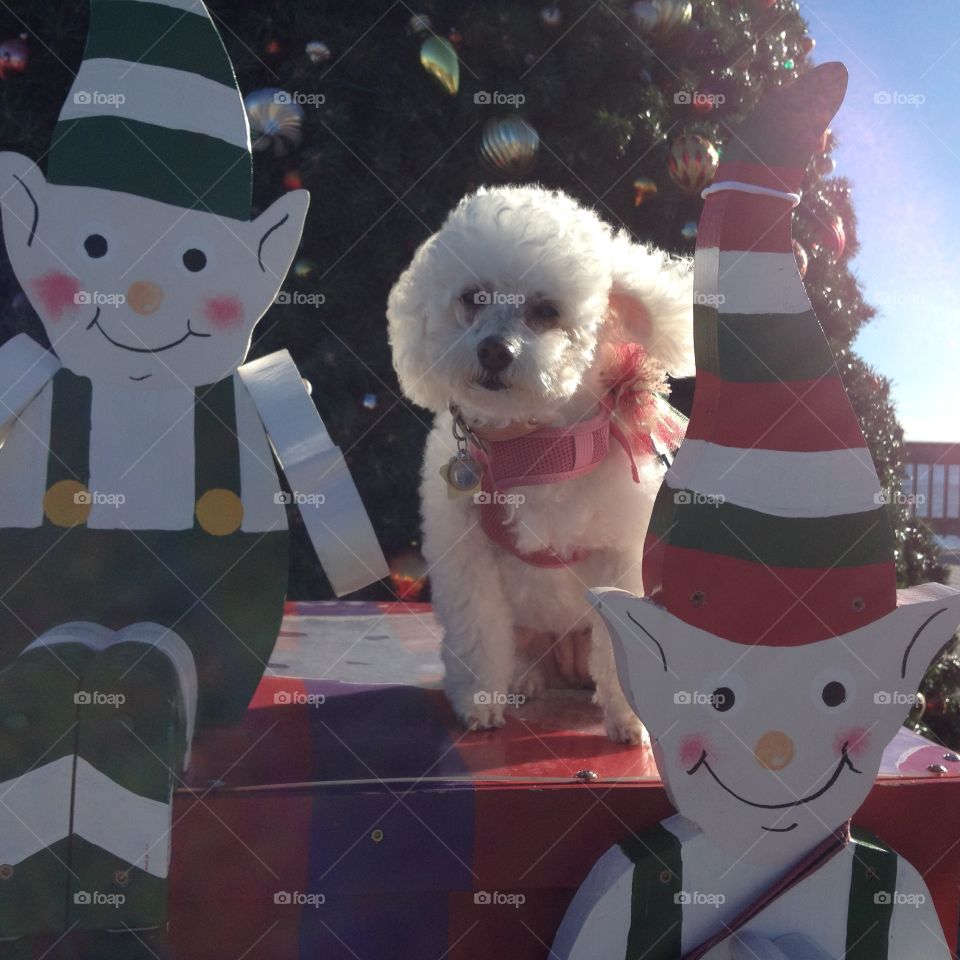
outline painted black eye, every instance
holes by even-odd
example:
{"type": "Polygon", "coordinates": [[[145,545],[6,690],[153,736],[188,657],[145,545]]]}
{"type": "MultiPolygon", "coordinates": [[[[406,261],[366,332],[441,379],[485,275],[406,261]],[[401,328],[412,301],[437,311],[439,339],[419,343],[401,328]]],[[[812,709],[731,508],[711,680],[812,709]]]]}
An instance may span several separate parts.
{"type": "Polygon", "coordinates": [[[725,712],[729,710],[734,706],[735,700],[735,695],[732,689],[728,687],[719,687],[710,696],[711,705],[719,712],[725,712]]]}
{"type": "Polygon", "coordinates": [[[207,258],[205,254],[202,250],[195,248],[191,248],[184,253],[182,258],[184,266],[191,272],[199,272],[203,270],[207,263],[207,258]]]}
{"type": "Polygon", "coordinates": [[[84,248],[89,257],[96,259],[101,258],[106,255],[108,248],[108,242],[104,236],[95,233],[88,236],[84,242],[84,248]]]}
{"type": "Polygon", "coordinates": [[[831,681],[824,686],[821,694],[824,704],[829,707],[836,707],[845,702],[847,695],[846,687],[840,681],[831,681]]]}

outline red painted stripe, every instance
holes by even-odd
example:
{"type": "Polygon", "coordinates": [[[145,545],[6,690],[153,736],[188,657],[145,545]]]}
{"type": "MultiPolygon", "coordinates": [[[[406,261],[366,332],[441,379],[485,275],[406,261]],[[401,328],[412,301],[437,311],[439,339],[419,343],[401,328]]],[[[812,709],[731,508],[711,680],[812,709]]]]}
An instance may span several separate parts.
{"type": "Polygon", "coordinates": [[[800,167],[778,167],[762,164],[735,161],[720,164],[713,181],[717,183],[727,180],[749,183],[784,192],[798,192],[804,176],[804,169],[800,167]]]}
{"type": "Polygon", "coordinates": [[[704,205],[698,232],[697,249],[718,248],[722,250],[767,253],[787,253],[792,251],[792,208],[784,200],[734,191],[725,191],[709,197],[704,205]]]}
{"type": "Polygon", "coordinates": [[[700,372],[697,376],[692,416],[686,433],[687,438],[707,441],[729,447],[801,452],[824,451],[865,447],[865,442],[856,418],[850,415],[849,402],[839,374],[817,380],[779,381],[755,383],[725,381],[710,373],[700,372]]]}
{"type": "Polygon", "coordinates": [[[767,566],[687,548],[666,546],[659,570],[651,568],[650,575],[661,572],[660,583],[647,582],[648,568],[644,566],[645,590],[677,617],[691,625],[734,642],[770,646],[795,646],[840,635],[865,626],[893,610],[896,605],[896,577],[894,561],[849,568],[810,569],[767,566]]]}

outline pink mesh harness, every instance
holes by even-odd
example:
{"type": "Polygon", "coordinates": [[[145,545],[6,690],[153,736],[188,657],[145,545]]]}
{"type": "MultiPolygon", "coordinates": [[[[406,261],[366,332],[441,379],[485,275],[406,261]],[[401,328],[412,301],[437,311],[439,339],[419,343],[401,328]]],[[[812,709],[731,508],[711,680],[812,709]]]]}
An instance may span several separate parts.
{"type": "MultiPolygon", "coordinates": [[[[609,455],[611,435],[626,452],[634,481],[641,482],[636,455],[659,455],[652,434],[633,428],[628,436],[615,417],[615,413],[626,414],[633,423],[652,422],[652,431],[665,448],[676,451],[685,430],[686,420],[655,394],[644,390],[642,409],[637,406],[637,394],[630,391],[636,381],[626,372],[613,385],[601,401],[600,410],[594,417],[565,427],[542,428],[518,437],[502,440],[483,439],[484,449],[471,438],[469,445],[471,454],[482,466],[480,508],[482,529],[491,540],[525,562],[535,566],[553,568],[577,563],[587,558],[592,550],[577,548],[565,556],[549,547],[532,552],[523,552],[517,547],[512,512],[503,493],[514,487],[555,483],[583,476],[595,470],[609,455]]],[[[631,355],[628,367],[633,373],[638,356],[631,355]]]]}

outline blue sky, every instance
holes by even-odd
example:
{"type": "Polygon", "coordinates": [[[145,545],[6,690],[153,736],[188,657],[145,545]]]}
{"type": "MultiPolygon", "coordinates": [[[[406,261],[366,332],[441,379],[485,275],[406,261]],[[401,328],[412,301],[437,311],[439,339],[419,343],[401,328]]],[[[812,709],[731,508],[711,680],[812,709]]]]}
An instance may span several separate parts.
{"type": "Polygon", "coordinates": [[[942,0],[801,0],[801,10],[816,41],[815,61],[842,60],[850,71],[850,85],[845,103],[832,126],[841,143],[834,153],[838,173],[850,177],[860,228],[861,249],[853,264],[868,301],[878,307],[879,316],[863,330],[855,345],[865,359],[894,381],[894,397],[909,440],[960,441],[960,239],[953,231],[960,222],[960,3],[942,0]]]}

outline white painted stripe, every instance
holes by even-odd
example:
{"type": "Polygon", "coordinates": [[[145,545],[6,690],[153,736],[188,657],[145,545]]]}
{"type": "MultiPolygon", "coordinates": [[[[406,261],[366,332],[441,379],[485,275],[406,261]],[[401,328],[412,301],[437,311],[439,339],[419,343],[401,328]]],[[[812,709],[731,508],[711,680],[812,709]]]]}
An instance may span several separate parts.
{"type": "Polygon", "coordinates": [[[0,864],[15,865],[68,836],[70,831],[70,814],[74,756],[70,754],[0,784],[0,864]]]}
{"type": "Polygon", "coordinates": [[[798,270],[794,254],[724,251],[715,247],[697,249],[695,260],[695,303],[716,307],[720,313],[761,314],[796,314],[809,311],[811,306],[798,270]]]}
{"type": "Polygon", "coordinates": [[[726,191],[741,192],[755,195],[782,199],[790,202],[793,208],[800,204],[800,194],[778,190],[754,184],[738,181],[720,181],[712,184],[702,191],[701,198],[706,199],[713,194],[726,191]]]}
{"type": "Polygon", "coordinates": [[[155,623],[142,622],[128,626],[116,634],[112,643],[133,642],[146,644],[154,647],[164,653],[171,661],[177,673],[181,694],[183,698],[186,722],[187,754],[183,764],[183,770],[189,766],[190,750],[195,729],[198,698],[198,682],[194,658],[190,649],[180,636],[172,630],[155,623]]]}
{"type": "Polygon", "coordinates": [[[167,67],[108,58],[96,58],[83,62],[60,114],[60,120],[84,119],[96,116],[115,117],[148,123],[174,130],[185,130],[208,135],[245,149],[250,149],[248,120],[239,93],[234,87],[221,84],[194,73],[167,67]]]}
{"type": "Polygon", "coordinates": [[[0,528],[36,528],[43,522],[43,496],[46,488],[52,404],[52,384],[48,384],[12,424],[0,450],[0,489],[4,493],[0,499],[0,528]]]}
{"type": "Polygon", "coordinates": [[[242,532],[261,532],[287,529],[287,517],[285,507],[277,499],[279,484],[276,468],[264,427],[251,398],[239,376],[235,375],[234,380],[237,430],[240,466],[240,486],[244,510],[241,528],[242,532]]]}
{"type": "Polygon", "coordinates": [[[722,498],[726,502],[780,517],[823,517],[877,510],[881,503],[879,482],[869,451],[865,448],[812,452],[788,452],[760,449],[744,449],[725,447],[702,440],[686,439],[681,446],[674,463],[665,476],[670,488],[691,490],[707,498],[722,498]]]}
{"type": "Polygon", "coordinates": [[[81,758],[77,758],[73,832],[126,862],[158,877],[167,877],[170,853],[171,804],[149,799],[124,788],[81,758]]]}
{"type": "Polygon", "coordinates": [[[209,14],[204,4],[199,0],[134,0],[134,2],[140,2],[146,5],[150,5],[154,4],[179,9],[209,18],[209,14]]]}

